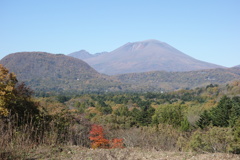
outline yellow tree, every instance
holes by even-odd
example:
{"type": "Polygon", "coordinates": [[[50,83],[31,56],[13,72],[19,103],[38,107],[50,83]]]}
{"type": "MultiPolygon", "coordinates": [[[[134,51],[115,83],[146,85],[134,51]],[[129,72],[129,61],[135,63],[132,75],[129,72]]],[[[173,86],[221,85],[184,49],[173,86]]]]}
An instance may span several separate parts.
{"type": "Polygon", "coordinates": [[[26,87],[24,83],[18,84],[18,81],[15,74],[14,73],[10,73],[9,70],[4,67],[0,64],[0,117],[9,115],[10,114],[19,114],[17,115],[21,117],[25,114],[34,114],[39,113],[36,104],[32,101],[31,97],[32,95],[32,91],[27,87],[26,87]]]}
{"type": "Polygon", "coordinates": [[[9,71],[0,64],[0,115],[5,116],[7,116],[9,113],[9,104],[11,100],[15,99],[15,95],[13,93],[14,88],[17,82],[17,80],[15,74],[11,73],[9,73],[9,71]]]}

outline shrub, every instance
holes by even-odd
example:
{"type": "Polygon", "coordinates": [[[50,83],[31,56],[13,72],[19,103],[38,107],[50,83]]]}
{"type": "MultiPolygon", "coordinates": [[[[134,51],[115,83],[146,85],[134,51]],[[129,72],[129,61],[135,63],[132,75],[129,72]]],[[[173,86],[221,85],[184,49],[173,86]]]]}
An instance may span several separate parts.
{"type": "Polygon", "coordinates": [[[90,134],[89,138],[92,142],[91,144],[91,148],[95,148],[93,149],[100,148],[108,149],[113,148],[124,148],[123,141],[123,139],[119,139],[115,138],[111,140],[106,139],[104,136],[103,127],[99,125],[93,124],[91,130],[90,129],[90,134]]]}
{"type": "Polygon", "coordinates": [[[170,105],[160,105],[159,108],[156,109],[155,113],[152,117],[153,120],[152,120],[154,124],[163,123],[171,125],[176,128],[180,127],[182,125],[185,130],[187,126],[186,120],[187,122],[186,118],[184,123],[184,106],[182,105],[178,105],[172,104],[170,105]]]}
{"type": "Polygon", "coordinates": [[[105,139],[104,136],[103,130],[102,126],[94,124],[93,124],[91,129],[89,138],[92,142],[91,144],[91,148],[109,148],[109,140],[105,139]]]}
{"type": "Polygon", "coordinates": [[[233,133],[231,128],[213,127],[212,127],[205,131],[203,130],[196,130],[190,138],[189,144],[189,149],[193,151],[200,152],[229,152],[231,149],[231,145],[233,141],[233,133]]]}

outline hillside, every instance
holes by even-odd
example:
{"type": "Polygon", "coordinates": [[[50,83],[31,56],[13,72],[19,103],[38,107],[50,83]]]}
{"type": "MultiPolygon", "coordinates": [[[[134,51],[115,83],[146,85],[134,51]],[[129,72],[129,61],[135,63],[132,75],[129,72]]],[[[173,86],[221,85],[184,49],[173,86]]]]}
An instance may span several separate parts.
{"type": "Polygon", "coordinates": [[[2,64],[10,70],[10,72],[14,72],[17,76],[19,81],[23,81],[33,89],[37,91],[71,91],[75,90],[80,91],[98,91],[99,88],[108,88],[113,83],[109,80],[105,80],[109,77],[100,74],[82,60],[63,55],[64,54],[53,54],[41,52],[20,52],[18,53],[11,54],[3,58],[0,62],[2,64]]]}
{"type": "Polygon", "coordinates": [[[196,71],[180,72],[174,72],[156,71],[154,72],[136,73],[125,74],[113,76],[114,77],[120,81],[125,84],[129,84],[133,85],[131,87],[136,89],[136,90],[145,88],[145,90],[154,91],[165,90],[169,90],[186,89],[186,88],[190,89],[198,87],[202,87],[211,84],[225,84],[234,80],[239,80],[240,78],[240,68],[233,68],[229,69],[213,69],[196,71]]]}
{"type": "MultiPolygon", "coordinates": [[[[1,91],[8,91],[2,92],[0,109],[5,112],[0,112],[0,159],[80,159],[112,159],[157,159],[192,159],[204,160],[211,159],[238,160],[240,157],[240,141],[239,136],[240,130],[240,80],[226,85],[208,85],[208,86],[191,90],[182,90],[166,93],[118,93],[90,94],[60,95],[33,97],[29,94],[28,89],[23,90],[16,85],[9,84],[9,79],[2,78],[8,75],[3,68],[1,71],[1,84],[8,83],[7,87],[1,85],[1,91]],[[26,112],[28,107],[33,107],[39,112],[26,112]],[[15,110],[11,110],[6,104],[12,106],[15,110]],[[20,118],[19,111],[24,112],[20,118]],[[19,96],[21,101],[15,101],[19,96]],[[28,101],[32,103],[25,103],[28,101]]],[[[217,72],[213,70],[198,72],[207,76],[214,72],[216,76],[222,73],[229,72],[228,76],[234,72],[239,75],[239,69],[225,71],[218,68],[217,72]]],[[[207,77],[213,80],[215,77],[207,77]]],[[[50,57],[47,53],[46,57],[50,57]]]]}
{"type": "Polygon", "coordinates": [[[240,68],[240,65],[238,65],[234,67],[239,68],[240,68]]]}
{"type": "Polygon", "coordinates": [[[171,72],[200,70],[204,69],[219,68],[223,67],[213,64],[197,60],[183,53],[169,45],[163,42],[155,40],[147,40],[145,41],[136,42],[132,43],[128,43],[122,46],[111,52],[96,56],[90,57],[86,57],[81,56],[83,60],[87,62],[91,66],[99,72],[105,74],[112,75],[128,73],[136,73],[154,71],[171,71],[171,72]]]}
{"type": "Polygon", "coordinates": [[[16,73],[19,81],[23,81],[34,90],[37,92],[41,91],[46,92],[52,91],[57,92],[86,92],[84,93],[99,92],[150,92],[169,91],[188,88],[189,89],[204,86],[211,84],[224,84],[234,80],[240,79],[240,68],[220,69],[213,69],[196,71],[176,72],[156,71],[140,73],[131,73],[112,76],[103,75],[99,73],[82,60],[60,54],[53,54],[41,52],[21,52],[17,53],[11,54],[3,58],[0,62],[12,72],[16,73]]]}

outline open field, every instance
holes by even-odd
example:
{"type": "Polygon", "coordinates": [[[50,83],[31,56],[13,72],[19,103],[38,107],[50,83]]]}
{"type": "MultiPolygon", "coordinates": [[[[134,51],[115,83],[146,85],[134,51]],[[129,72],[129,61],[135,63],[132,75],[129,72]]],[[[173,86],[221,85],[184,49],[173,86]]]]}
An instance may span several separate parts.
{"type": "Polygon", "coordinates": [[[63,147],[59,146],[51,147],[47,146],[42,146],[35,149],[32,149],[26,152],[22,151],[17,151],[14,153],[15,155],[7,153],[2,153],[0,158],[4,160],[7,159],[15,159],[38,160],[94,160],[240,160],[240,155],[229,154],[225,153],[206,153],[202,154],[190,152],[176,152],[164,151],[152,149],[129,148],[119,149],[91,149],[75,146],[65,146],[63,147]]]}

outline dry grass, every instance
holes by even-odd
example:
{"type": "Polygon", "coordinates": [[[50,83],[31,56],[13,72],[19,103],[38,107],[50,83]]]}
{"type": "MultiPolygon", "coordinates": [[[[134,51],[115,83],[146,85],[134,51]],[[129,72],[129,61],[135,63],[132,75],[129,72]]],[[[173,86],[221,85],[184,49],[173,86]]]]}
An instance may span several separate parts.
{"type": "Polygon", "coordinates": [[[12,159],[18,159],[39,160],[37,159],[46,160],[54,159],[57,160],[113,160],[240,160],[240,155],[229,154],[223,153],[212,153],[200,154],[189,152],[174,152],[162,151],[158,151],[154,149],[129,148],[119,149],[94,149],[96,150],[75,146],[56,146],[52,147],[48,146],[40,146],[39,148],[33,149],[27,153],[26,153],[20,157],[15,157],[12,159]]]}
{"type": "MultiPolygon", "coordinates": [[[[80,120],[69,121],[65,122],[63,118],[59,118],[51,120],[42,119],[38,121],[33,122],[33,119],[25,117],[27,120],[19,120],[17,116],[13,116],[5,119],[0,119],[0,160],[24,159],[29,155],[33,155],[30,153],[35,153],[36,149],[39,149],[39,146],[48,146],[44,148],[50,148],[51,146],[66,145],[64,146],[73,145],[77,145],[87,147],[89,142],[88,137],[89,130],[87,124],[83,125],[81,124],[84,123],[80,120]]],[[[56,146],[51,148],[56,149],[56,146]]]]}
{"type": "Polygon", "coordinates": [[[133,128],[126,130],[119,130],[114,132],[107,131],[110,137],[116,138],[123,138],[126,148],[122,149],[95,149],[95,150],[87,148],[89,141],[88,137],[89,129],[83,120],[78,123],[71,123],[65,127],[60,126],[55,122],[60,122],[64,124],[62,119],[56,119],[56,121],[50,121],[47,126],[41,124],[33,124],[31,121],[22,125],[18,125],[11,119],[7,122],[0,121],[0,160],[66,160],[133,160],[188,160],[240,160],[240,155],[237,155],[225,153],[207,153],[203,154],[191,152],[179,152],[176,146],[176,142],[179,136],[179,133],[168,126],[161,126],[156,133],[155,128],[133,128]]]}

